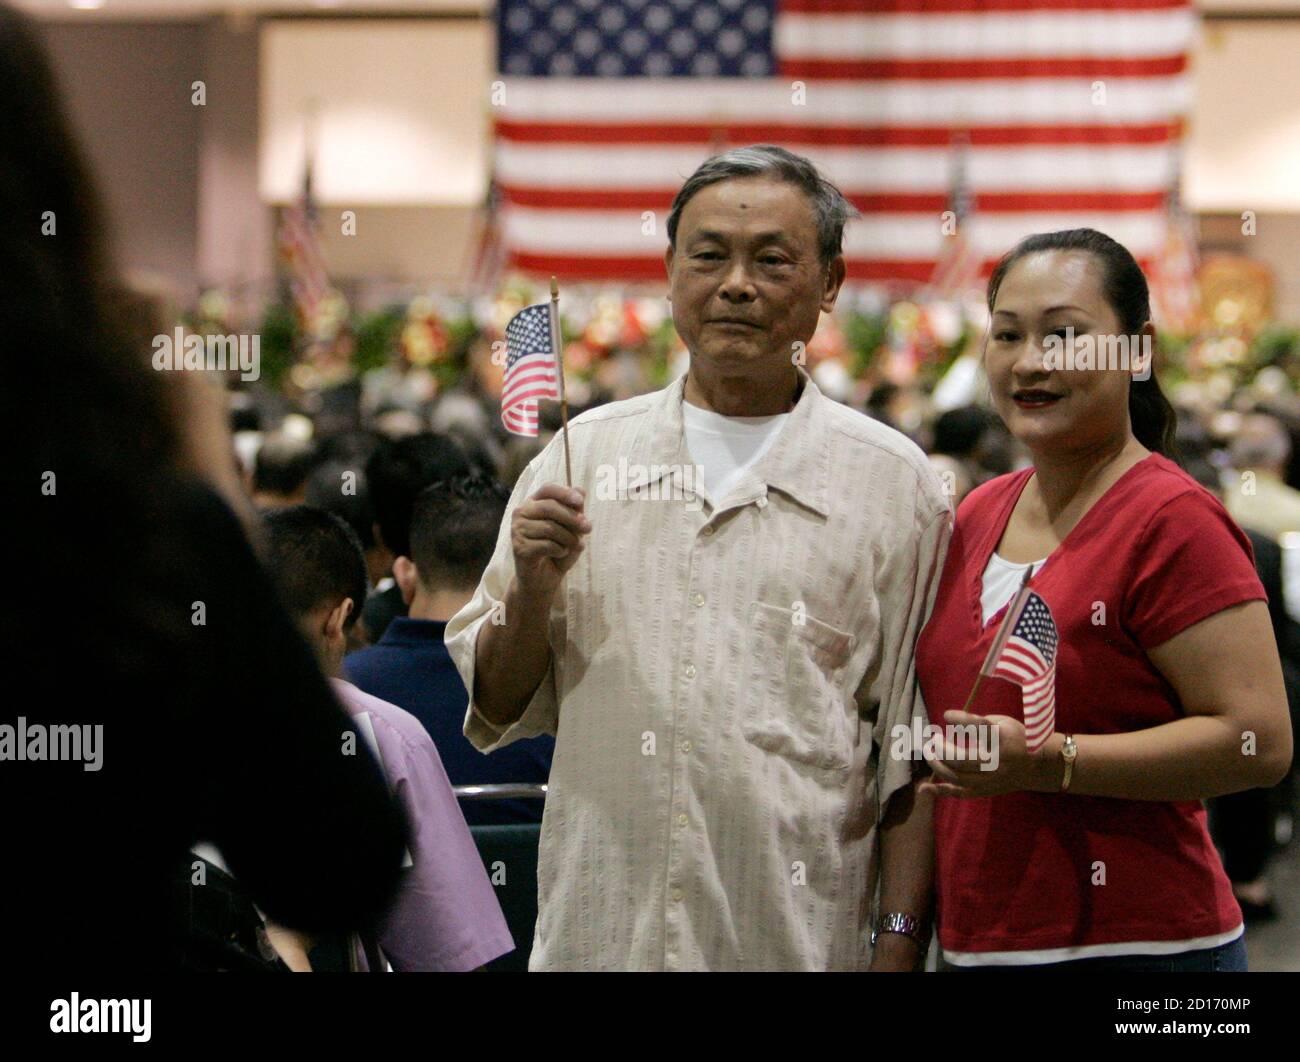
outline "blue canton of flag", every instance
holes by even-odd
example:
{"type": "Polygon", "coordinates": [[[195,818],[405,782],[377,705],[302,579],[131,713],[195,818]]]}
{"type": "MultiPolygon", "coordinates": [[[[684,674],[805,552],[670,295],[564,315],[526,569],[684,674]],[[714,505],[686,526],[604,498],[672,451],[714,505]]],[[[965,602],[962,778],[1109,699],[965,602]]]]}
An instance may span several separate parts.
{"type": "Polygon", "coordinates": [[[524,308],[512,318],[506,328],[507,359],[501,399],[502,421],[507,430],[515,434],[536,437],[538,433],[538,399],[559,399],[556,351],[552,343],[551,320],[551,304],[544,303],[524,308]]]}
{"type": "Polygon", "coordinates": [[[671,0],[648,4],[643,0],[579,0],[574,4],[557,4],[550,0],[509,0],[498,7],[500,71],[513,77],[767,77],[776,73],[772,36],[777,0],[671,0]]]}

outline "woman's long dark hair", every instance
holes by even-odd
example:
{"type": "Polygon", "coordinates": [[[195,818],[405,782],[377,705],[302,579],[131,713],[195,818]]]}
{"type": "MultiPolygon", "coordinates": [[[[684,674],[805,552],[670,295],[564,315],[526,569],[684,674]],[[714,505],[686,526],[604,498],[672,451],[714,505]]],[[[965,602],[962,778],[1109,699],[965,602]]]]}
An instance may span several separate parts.
{"type": "Polygon", "coordinates": [[[168,596],[177,571],[193,570],[201,561],[201,544],[168,532],[184,482],[178,403],[164,376],[150,367],[150,335],[160,330],[144,299],[128,294],[114,267],[99,195],[65,112],[49,59],[32,22],[0,0],[0,218],[0,427],[10,451],[0,463],[0,483],[12,505],[7,514],[19,584],[0,606],[0,639],[9,645],[59,641],[52,631],[78,617],[77,603],[93,614],[99,654],[123,669],[147,651],[161,654],[184,634],[168,596]]]}
{"type": "MultiPolygon", "coordinates": [[[[1080,228],[1032,235],[1021,241],[999,261],[990,278],[987,291],[987,303],[991,313],[1001,283],[1011,266],[1028,254],[1046,251],[1082,251],[1093,255],[1101,265],[1103,294],[1118,318],[1124,334],[1134,337],[1151,318],[1149,287],[1140,267],[1130,252],[1118,242],[1094,229],[1080,228]]],[[[1129,416],[1134,435],[1147,449],[1171,458],[1176,457],[1176,413],[1161,389],[1153,370],[1145,380],[1131,380],[1129,394],[1129,416]]]]}
{"type": "Polygon", "coordinates": [[[0,140],[0,285],[0,419],[12,440],[36,460],[39,469],[96,481],[113,480],[121,491],[145,486],[161,466],[175,460],[178,451],[175,412],[159,373],[150,370],[148,335],[158,327],[142,318],[143,302],[126,295],[113,266],[98,192],[70,127],[47,55],[30,20],[0,1],[0,107],[5,133],[0,140]]]}

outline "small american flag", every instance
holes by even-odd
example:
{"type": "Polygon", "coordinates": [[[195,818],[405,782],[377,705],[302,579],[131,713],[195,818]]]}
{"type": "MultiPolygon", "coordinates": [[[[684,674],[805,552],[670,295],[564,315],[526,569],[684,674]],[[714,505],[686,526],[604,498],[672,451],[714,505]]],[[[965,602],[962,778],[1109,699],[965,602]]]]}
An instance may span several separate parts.
{"type": "Polygon", "coordinates": [[[1013,601],[986,658],[981,674],[1008,679],[1021,687],[1023,713],[1028,751],[1038,751],[1053,732],[1055,719],[1055,685],[1058,633],[1049,607],[1041,597],[1023,586],[1013,601]]]}
{"type": "Polygon", "coordinates": [[[935,294],[941,299],[952,300],[960,298],[978,286],[984,264],[983,257],[977,250],[970,239],[970,220],[973,204],[967,180],[967,161],[970,144],[968,135],[960,134],[953,137],[951,162],[952,170],[948,206],[954,217],[953,232],[946,233],[931,282],[935,294]]]}
{"type": "Polygon", "coordinates": [[[283,210],[278,238],[280,253],[288,271],[291,294],[301,324],[308,331],[314,330],[317,313],[330,288],[329,281],[318,233],[318,214],[312,191],[312,168],[309,162],[305,169],[300,199],[283,210]]]}
{"type": "Polygon", "coordinates": [[[1197,236],[1195,223],[1182,206],[1179,180],[1175,177],[1166,202],[1166,226],[1163,244],[1150,269],[1150,293],[1156,322],[1161,328],[1183,335],[1190,335],[1197,327],[1200,309],[1200,299],[1197,278],[1197,236]]]}
{"type": "Polygon", "coordinates": [[[538,436],[538,399],[559,399],[556,349],[552,339],[551,304],[543,303],[523,309],[513,317],[506,327],[507,358],[502,391],[502,421],[507,430],[515,434],[533,437],[538,436]]]}

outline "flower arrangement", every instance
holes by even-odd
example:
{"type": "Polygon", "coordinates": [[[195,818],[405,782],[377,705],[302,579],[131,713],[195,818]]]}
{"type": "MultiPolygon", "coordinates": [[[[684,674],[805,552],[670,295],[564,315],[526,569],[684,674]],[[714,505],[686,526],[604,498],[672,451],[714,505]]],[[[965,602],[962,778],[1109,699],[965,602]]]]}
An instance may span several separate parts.
{"type": "MultiPolygon", "coordinates": [[[[498,391],[505,326],[520,309],[550,299],[547,287],[526,277],[511,276],[491,298],[457,299],[428,291],[373,312],[355,313],[341,296],[327,298],[309,331],[283,303],[266,305],[259,323],[265,383],[306,391],[379,370],[407,381],[411,394],[429,397],[454,386],[472,371],[489,394],[498,391]]],[[[823,316],[804,353],[806,368],[829,393],[857,404],[883,382],[929,390],[961,354],[976,349],[987,319],[982,306],[903,299],[872,302],[864,298],[843,298],[835,313],[823,316]]],[[[687,363],[687,353],[673,325],[669,304],[663,297],[603,287],[571,285],[561,291],[561,337],[570,403],[576,407],[664,387],[687,363]]],[[[1161,377],[1199,402],[1221,402],[1261,377],[1266,390],[1295,392],[1300,383],[1300,330],[1270,324],[1255,330],[1212,325],[1195,336],[1160,335],[1161,377]]],[[[199,333],[244,331],[237,302],[223,291],[205,291],[184,323],[199,333]]]]}

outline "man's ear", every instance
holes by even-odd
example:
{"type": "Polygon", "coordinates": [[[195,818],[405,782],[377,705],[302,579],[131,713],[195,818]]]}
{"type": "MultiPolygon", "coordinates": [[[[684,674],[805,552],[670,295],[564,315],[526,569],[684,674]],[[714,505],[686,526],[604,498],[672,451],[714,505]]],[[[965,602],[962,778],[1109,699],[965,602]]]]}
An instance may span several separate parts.
{"type": "Polygon", "coordinates": [[[400,590],[404,603],[409,607],[416,593],[419,575],[417,566],[410,558],[402,556],[395,559],[393,566],[394,578],[400,590]]]}
{"type": "Polygon", "coordinates": [[[326,619],[324,632],[327,640],[335,640],[345,638],[344,626],[355,609],[355,602],[349,597],[345,597],[329,613],[326,619]]]}
{"type": "Polygon", "coordinates": [[[839,293],[846,276],[846,265],[844,257],[841,253],[833,259],[828,268],[823,291],[820,307],[822,311],[828,314],[832,312],[839,293]]]}
{"type": "MultiPolygon", "coordinates": [[[[664,260],[666,273],[671,284],[672,266],[674,258],[674,247],[670,244],[665,251],[664,260]]],[[[669,293],[668,300],[671,301],[671,296],[669,293]]]]}

